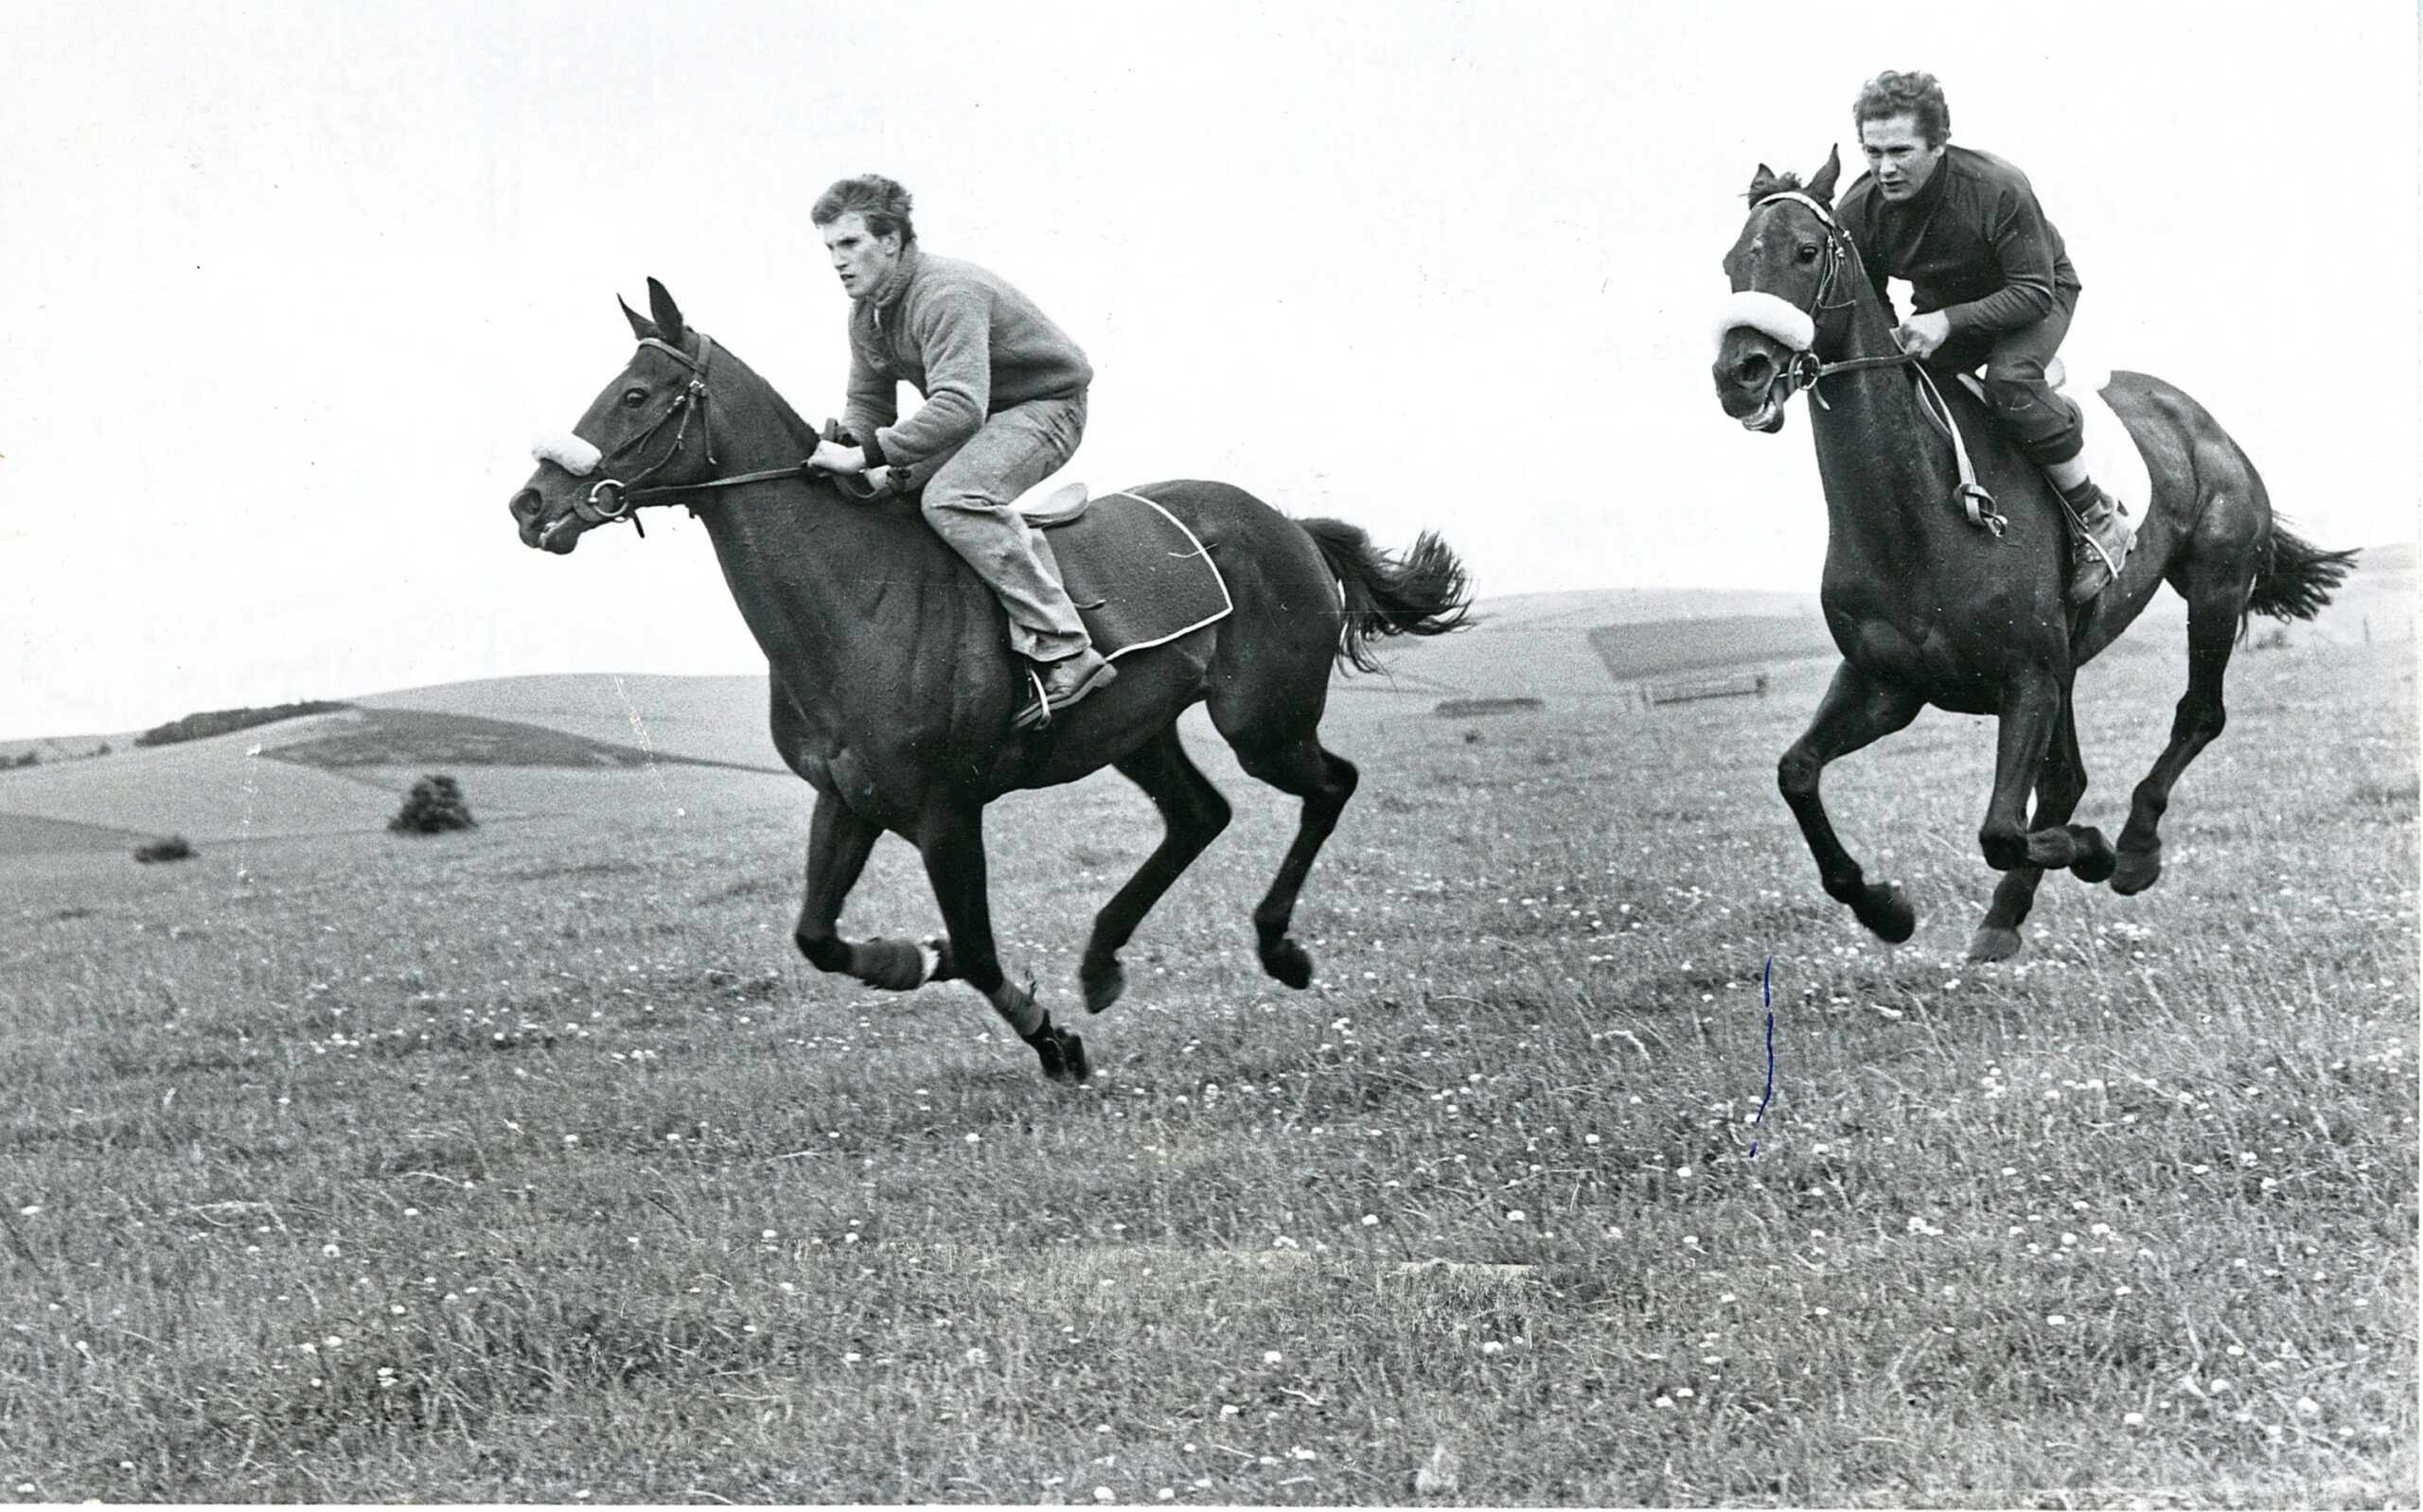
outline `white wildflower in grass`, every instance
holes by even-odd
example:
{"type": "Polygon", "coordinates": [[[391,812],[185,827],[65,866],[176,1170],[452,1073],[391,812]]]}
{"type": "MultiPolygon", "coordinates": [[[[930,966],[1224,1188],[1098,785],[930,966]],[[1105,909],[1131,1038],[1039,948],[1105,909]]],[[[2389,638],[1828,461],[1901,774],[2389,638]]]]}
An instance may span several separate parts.
{"type": "Polygon", "coordinates": [[[1156,1497],[1158,1501],[1169,1501],[1174,1499],[1175,1495],[1174,1489],[1170,1487],[1161,1487],[1157,1490],[1156,1497]]]}
{"type": "Polygon", "coordinates": [[[1737,1299],[1736,1294],[1729,1292],[1720,1294],[1719,1303],[1734,1303],[1737,1299]]]}
{"type": "Polygon", "coordinates": [[[1502,1352],[1504,1345],[1498,1341],[1490,1341],[1482,1344],[1480,1347],[1483,1354],[1493,1356],[1502,1352]]]}
{"type": "Polygon", "coordinates": [[[420,1210],[416,1207],[409,1206],[403,1209],[403,1217],[412,1218],[420,1216],[420,1210]]]}
{"type": "Polygon", "coordinates": [[[1522,1209],[1509,1210],[1506,1216],[1506,1222],[1516,1223],[1525,1222],[1527,1215],[1522,1209]]]}
{"type": "Polygon", "coordinates": [[[1376,1215],[1367,1214],[1361,1218],[1360,1222],[1363,1226],[1376,1226],[1380,1221],[1376,1215]]]}
{"type": "Polygon", "coordinates": [[[1092,1497],[1096,1502],[1106,1503],[1114,1501],[1114,1494],[1109,1487],[1099,1486],[1093,1488],[1092,1497]]]}
{"type": "Polygon", "coordinates": [[[562,1143],[567,1147],[577,1147],[581,1141],[579,1135],[568,1134],[562,1136],[562,1143]]]}
{"type": "Polygon", "coordinates": [[[964,1136],[964,1142],[972,1145],[982,1143],[982,1137],[980,1134],[971,1132],[964,1136]]]}
{"type": "Polygon", "coordinates": [[[1282,1363],[1283,1357],[1280,1351],[1272,1350],[1265,1352],[1263,1359],[1265,1365],[1276,1365],[1282,1363]]]}
{"type": "Polygon", "coordinates": [[[2141,1426],[2146,1422],[2145,1415],[2139,1412],[2130,1412],[2123,1415],[2123,1426],[2141,1426]]]}
{"type": "Polygon", "coordinates": [[[842,1356],[843,1363],[859,1363],[863,1357],[858,1352],[847,1352],[842,1356]]]}
{"type": "Polygon", "coordinates": [[[2207,1382],[2207,1391],[2216,1395],[2227,1393],[2233,1389],[2234,1383],[2226,1378],[2216,1378],[2207,1382]]]}
{"type": "Polygon", "coordinates": [[[342,1253],[341,1249],[335,1242],[323,1245],[321,1253],[324,1257],[331,1258],[341,1257],[342,1253]]]}
{"type": "Polygon", "coordinates": [[[1661,1395],[1654,1399],[1654,1405],[1660,1408],[1671,1408],[1674,1406],[1674,1399],[1669,1396],[1661,1395]]]}
{"type": "Polygon", "coordinates": [[[2058,1313],[2046,1315],[2045,1322],[2051,1327],[2062,1327],[2067,1325],[2069,1320],[2065,1315],[2058,1313]]]}
{"type": "Polygon", "coordinates": [[[1224,1418],[1233,1417],[1239,1415],[1241,1410],[1236,1404],[1223,1404],[1220,1409],[1220,1416],[1224,1418]]]}
{"type": "Polygon", "coordinates": [[[2320,1404],[2309,1397],[2301,1397],[2296,1403],[2296,1409],[2302,1415],[2318,1415],[2322,1410],[2320,1404]]]}

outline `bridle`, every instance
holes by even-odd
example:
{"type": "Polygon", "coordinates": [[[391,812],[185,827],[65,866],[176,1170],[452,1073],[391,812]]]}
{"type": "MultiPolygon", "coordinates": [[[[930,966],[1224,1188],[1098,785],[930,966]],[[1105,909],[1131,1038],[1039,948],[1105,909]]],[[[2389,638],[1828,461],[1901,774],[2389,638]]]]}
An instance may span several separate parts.
{"type": "MultiPolygon", "coordinates": [[[[1858,253],[1829,208],[1798,190],[1783,190],[1764,197],[1752,207],[1754,211],[1784,200],[1803,205],[1815,216],[1825,233],[1823,258],[1813,307],[1809,312],[1813,325],[1823,326],[1830,315],[1854,308],[1855,295],[1846,291],[1841,299],[1830,302],[1828,296],[1842,285],[1846,273],[1858,268],[1858,253]]],[[[1795,352],[1783,368],[1781,402],[1788,402],[1793,395],[1806,388],[1813,403],[1830,408],[1816,386],[1820,379],[1842,373],[1917,364],[1916,355],[1906,352],[1826,361],[1818,358],[1813,343],[1795,352]]]]}
{"type": "Polygon", "coordinates": [[[1855,308],[1856,292],[1841,289],[1846,275],[1865,276],[1856,248],[1828,207],[1799,190],[1785,189],[1758,200],[1752,212],[1784,200],[1800,204],[1815,216],[1825,233],[1823,259],[1812,309],[1806,310],[1810,343],[1797,346],[1776,379],[1779,405],[1805,388],[1813,405],[1831,409],[1818,386],[1820,380],[1839,374],[1905,366],[1912,370],[1922,413],[1944,433],[1953,448],[1957,477],[1955,498],[1970,524],[1989,530],[2000,539],[2007,523],[1990,491],[1978,483],[1965,443],[1942,396],[1917,355],[1907,351],[1826,361],[1814,350],[1828,317],[1855,308]],[[1841,290],[1842,297],[1830,302],[1829,295],[1841,290]]]}
{"type": "Polygon", "coordinates": [[[660,457],[627,480],[609,475],[596,481],[585,495],[575,500],[574,512],[592,527],[628,519],[644,537],[645,532],[636,514],[637,508],[681,501],[683,496],[780,479],[813,476],[806,459],[791,466],[687,483],[646,486],[681,457],[696,424],[707,467],[716,466],[712,419],[709,411],[709,369],[715,350],[713,340],[700,332],[696,359],[660,337],[643,337],[638,344],[663,352],[688,372],[688,378],[666,410],[646,429],[594,466],[603,466],[644,448],[669,426],[673,435],[660,457]]]}

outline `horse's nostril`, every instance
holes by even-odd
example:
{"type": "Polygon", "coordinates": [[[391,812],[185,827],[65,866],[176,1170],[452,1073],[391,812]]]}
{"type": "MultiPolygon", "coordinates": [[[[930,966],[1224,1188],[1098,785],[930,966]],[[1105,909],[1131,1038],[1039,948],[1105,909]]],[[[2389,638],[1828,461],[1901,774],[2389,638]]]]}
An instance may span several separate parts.
{"type": "Polygon", "coordinates": [[[1772,372],[1772,362],[1764,354],[1750,353],[1745,355],[1736,363],[1735,374],[1738,381],[1746,386],[1761,383],[1772,372]]]}
{"type": "Polygon", "coordinates": [[[541,506],[541,499],[536,487],[526,487],[515,495],[509,504],[509,512],[518,521],[528,522],[536,519],[541,506]]]}

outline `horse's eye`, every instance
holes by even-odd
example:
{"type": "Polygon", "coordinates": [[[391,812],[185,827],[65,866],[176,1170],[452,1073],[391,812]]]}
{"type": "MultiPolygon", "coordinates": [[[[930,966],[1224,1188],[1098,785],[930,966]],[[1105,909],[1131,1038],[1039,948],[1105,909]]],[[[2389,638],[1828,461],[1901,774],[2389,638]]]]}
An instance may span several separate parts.
{"type": "Polygon", "coordinates": [[[1813,262],[1819,255],[1819,248],[1813,243],[1803,243],[1799,249],[1799,257],[1802,262],[1813,262]]]}
{"type": "Polygon", "coordinates": [[[620,401],[625,408],[635,408],[644,403],[647,396],[647,391],[643,388],[635,387],[623,392],[620,401]]]}

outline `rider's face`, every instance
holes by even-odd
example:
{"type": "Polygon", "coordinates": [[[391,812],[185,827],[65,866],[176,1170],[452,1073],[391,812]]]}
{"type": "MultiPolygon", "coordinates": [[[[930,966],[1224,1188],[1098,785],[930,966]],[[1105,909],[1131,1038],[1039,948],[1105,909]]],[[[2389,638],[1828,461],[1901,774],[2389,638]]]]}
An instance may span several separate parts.
{"type": "Polygon", "coordinates": [[[1889,202],[1906,201],[1921,191],[1938,167],[1945,149],[1943,144],[1929,145],[1915,114],[1906,114],[1889,117],[1868,119],[1861,123],[1861,144],[1879,192],[1889,202]]]}
{"type": "Polygon", "coordinates": [[[854,300],[870,297],[884,288],[902,257],[903,238],[897,231],[878,237],[870,232],[860,213],[848,211],[822,228],[822,238],[845,292],[854,300]]]}

